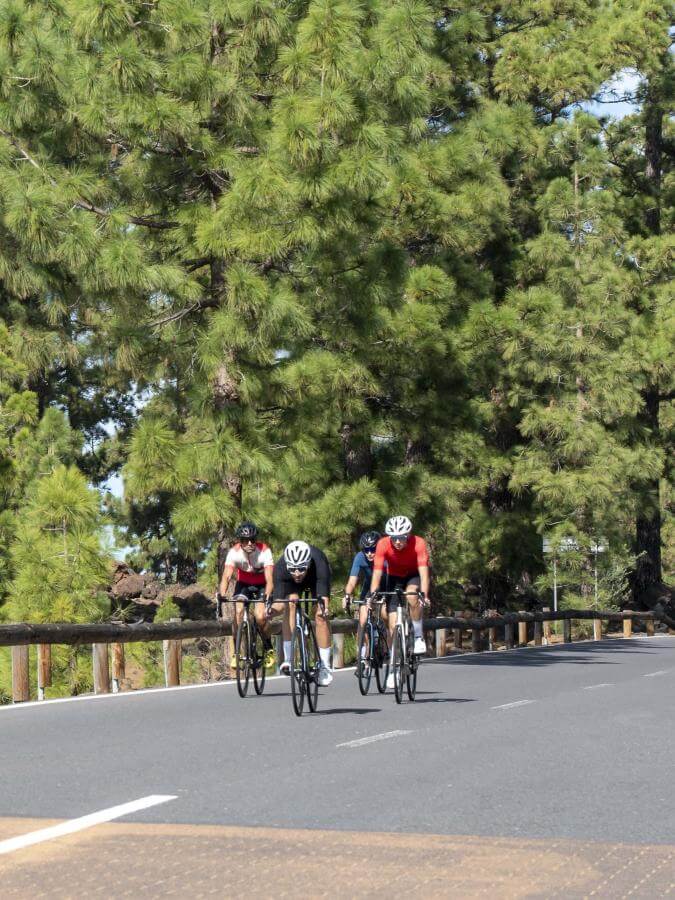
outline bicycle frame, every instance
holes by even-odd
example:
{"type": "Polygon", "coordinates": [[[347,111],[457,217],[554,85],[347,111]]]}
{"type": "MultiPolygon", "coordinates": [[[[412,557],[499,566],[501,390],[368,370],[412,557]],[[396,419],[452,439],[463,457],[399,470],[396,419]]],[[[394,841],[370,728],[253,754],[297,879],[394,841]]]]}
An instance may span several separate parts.
{"type": "Polygon", "coordinates": [[[416,679],[417,665],[414,654],[409,651],[412,626],[412,621],[408,604],[408,596],[419,596],[419,590],[411,591],[403,591],[399,586],[393,591],[377,591],[377,599],[392,597],[396,597],[396,620],[393,631],[390,652],[390,666],[394,673],[396,669],[395,658],[397,645],[401,654],[400,675],[400,683],[395,686],[395,691],[397,703],[401,703],[403,679],[407,679],[407,689],[410,700],[414,699],[416,688],[416,679]],[[396,635],[400,634],[400,643],[396,635]]]}

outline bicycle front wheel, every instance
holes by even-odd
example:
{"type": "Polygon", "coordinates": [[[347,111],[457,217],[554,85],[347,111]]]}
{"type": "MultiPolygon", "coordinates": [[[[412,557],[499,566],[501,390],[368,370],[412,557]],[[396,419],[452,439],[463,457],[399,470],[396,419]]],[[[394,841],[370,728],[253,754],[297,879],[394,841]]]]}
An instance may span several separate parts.
{"type": "Polygon", "coordinates": [[[407,649],[407,659],[406,686],[407,694],[410,701],[415,701],[417,679],[418,659],[414,652],[414,634],[411,626],[408,634],[407,649]]]}
{"type": "Polygon", "coordinates": [[[247,693],[250,679],[251,669],[251,654],[250,627],[248,619],[245,617],[242,621],[237,631],[236,652],[236,675],[238,692],[241,698],[245,698],[247,693]]]}
{"type": "Polygon", "coordinates": [[[307,654],[307,692],[308,704],[310,712],[315,712],[318,705],[318,691],[319,685],[318,681],[320,665],[320,657],[314,629],[308,623],[307,628],[306,642],[307,654]]]}
{"type": "Polygon", "coordinates": [[[294,712],[298,716],[302,715],[307,687],[306,673],[304,663],[304,637],[302,628],[296,627],[293,632],[292,641],[291,668],[291,692],[294,712]]]}
{"type": "Polygon", "coordinates": [[[253,677],[254,687],[257,695],[261,695],[263,692],[266,678],[264,638],[257,626],[254,626],[254,630],[253,651],[252,655],[253,659],[253,677]]]}
{"type": "Polygon", "coordinates": [[[383,626],[378,625],[376,629],[376,639],[375,658],[374,663],[377,687],[380,694],[384,694],[386,690],[386,684],[389,671],[389,652],[387,636],[387,632],[383,626]]]}
{"type": "Polygon", "coordinates": [[[403,677],[404,651],[403,634],[402,629],[399,625],[395,630],[394,635],[393,653],[392,666],[394,678],[394,691],[397,704],[401,704],[403,696],[403,677]]]}
{"type": "Polygon", "coordinates": [[[364,697],[368,694],[372,676],[373,658],[373,640],[374,630],[369,621],[363,628],[358,648],[357,663],[358,678],[360,691],[364,697]]]}

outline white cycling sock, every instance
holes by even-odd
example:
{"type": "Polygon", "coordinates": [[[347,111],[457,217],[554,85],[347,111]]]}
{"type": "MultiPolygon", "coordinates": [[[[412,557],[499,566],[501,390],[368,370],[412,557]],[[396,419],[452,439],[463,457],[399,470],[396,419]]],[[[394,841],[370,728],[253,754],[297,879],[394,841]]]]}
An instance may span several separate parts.
{"type": "Polygon", "coordinates": [[[283,645],[284,661],[289,662],[291,661],[291,652],[292,642],[284,640],[283,645]]]}
{"type": "Polygon", "coordinates": [[[320,647],[319,651],[321,662],[321,664],[327,668],[330,668],[330,656],[331,652],[330,648],[326,648],[320,647]]]}
{"type": "Polygon", "coordinates": [[[414,634],[415,638],[420,638],[423,636],[422,629],[422,621],[421,619],[418,621],[413,620],[413,626],[414,634]]]}
{"type": "Polygon", "coordinates": [[[365,643],[364,643],[361,648],[361,657],[363,660],[366,656],[366,651],[367,649],[365,643]]]}

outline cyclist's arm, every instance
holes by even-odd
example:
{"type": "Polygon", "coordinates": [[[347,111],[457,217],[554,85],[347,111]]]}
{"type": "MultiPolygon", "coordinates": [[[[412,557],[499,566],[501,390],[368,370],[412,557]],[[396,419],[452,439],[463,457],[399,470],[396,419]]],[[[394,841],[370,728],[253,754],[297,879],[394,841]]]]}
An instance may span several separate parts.
{"type": "Polygon", "coordinates": [[[430,572],[428,564],[425,566],[419,566],[420,583],[420,589],[428,600],[429,594],[430,572]]]}
{"type": "Polygon", "coordinates": [[[221,579],[219,590],[220,596],[225,596],[231,579],[234,573],[235,565],[227,564],[224,568],[221,579]]]}
{"type": "Polygon", "coordinates": [[[345,588],[345,594],[352,596],[357,586],[359,578],[358,575],[350,575],[345,588]]]}
{"type": "Polygon", "coordinates": [[[375,592],[379,590],[385,564],[385,551],[384,553],[385,540],[381,539],[377,544],[373,564],[373,571],[371,579],[370,590],[371,593],[375,592]]]}
{"type": "Polygon", "coordinates": [[[265,592],[267,597],[272,597],[274,593],[274,566],[266,566],[264,570],[265,580],[265,592]]]}

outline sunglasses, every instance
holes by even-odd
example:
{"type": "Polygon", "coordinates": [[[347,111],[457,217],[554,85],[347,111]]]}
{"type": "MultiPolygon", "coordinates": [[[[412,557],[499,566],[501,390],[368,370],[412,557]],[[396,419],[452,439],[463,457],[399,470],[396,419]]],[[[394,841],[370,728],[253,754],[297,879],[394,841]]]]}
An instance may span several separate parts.
{"type": "Polygon", "coordinates": [[[374,555],[376,551],[375,552],[375,548],[371,548],[369,549],[364,549],[364,551],[363,551],[365,555],[374,555]]]}
{"type": "Polygon", "coordinates": [[[403,535],[401,536],[391,536],[390,540],[391,538],[392,543],[407,543],[408,539],[408,535],[403,535]]]}
{"type": "Polygon", "coordinates": [[[255,539],[251,538],[244,538],[240,541],[243,545],[247,545],[249,544],[253,545],[256,543],[255,539]]]}
{"type": "Polygon", "coordinates": [[[308,566],[303,566],[305,567],[296,567],[288,568],[289,573],[294,574],[304,574],[308,571],[308,566]]]}

